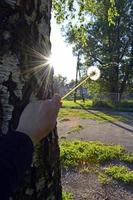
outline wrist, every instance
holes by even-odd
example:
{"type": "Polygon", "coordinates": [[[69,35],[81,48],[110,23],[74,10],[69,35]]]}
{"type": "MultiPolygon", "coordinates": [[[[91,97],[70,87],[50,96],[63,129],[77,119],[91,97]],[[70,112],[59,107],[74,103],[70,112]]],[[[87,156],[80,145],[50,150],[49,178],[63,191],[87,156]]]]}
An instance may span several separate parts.
{"type": "Polygon", "coordinates": [[[29,137],[33,143],[34,144],[38,143],[37,142],[35,138],[34,138],[32,133],[30,133],[30,131],[25,128],[19,127],[17,127],[16,131],[21,132],[27,135],[28,137],[29,135],[29,137]]]}

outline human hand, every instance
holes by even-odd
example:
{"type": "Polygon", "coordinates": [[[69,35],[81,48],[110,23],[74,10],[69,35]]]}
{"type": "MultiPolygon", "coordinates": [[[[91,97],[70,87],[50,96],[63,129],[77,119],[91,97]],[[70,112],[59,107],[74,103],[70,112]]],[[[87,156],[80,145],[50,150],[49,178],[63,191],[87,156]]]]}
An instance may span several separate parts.
{"type": "Polygon", "coordinates": [[[55,127],[58,114],[60,108],[62,103],[61,104],[61,100],[60,96],[56,94],[56,95],[52,96],[54,97],[50,100],[42,100],[28,104],[22,113],[20,118],[18,126],[16,130],[17,131],[26,133],[32,140],[35,143],[39,142],[42,138],[46,137],[51,130],[55,127]]]}

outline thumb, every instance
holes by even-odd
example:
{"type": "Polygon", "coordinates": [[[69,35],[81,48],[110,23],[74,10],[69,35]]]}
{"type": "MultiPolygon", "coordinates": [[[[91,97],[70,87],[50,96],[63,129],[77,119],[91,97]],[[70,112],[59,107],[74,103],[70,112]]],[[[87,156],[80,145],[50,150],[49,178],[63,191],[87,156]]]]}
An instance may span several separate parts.
{"type": "Polygon", "coordinates": [[[61,100],[61,98],[59,94],[54,94],[53,98],[52,96],[52,101],[56,103],[60,102],[61,100]]]}
{"type": "Polygon", "coordinates": [[[62,106],[61,98],[59,94],[55,94],[52,99],[52,101],[55,106],[59,108],[62,106]]]}

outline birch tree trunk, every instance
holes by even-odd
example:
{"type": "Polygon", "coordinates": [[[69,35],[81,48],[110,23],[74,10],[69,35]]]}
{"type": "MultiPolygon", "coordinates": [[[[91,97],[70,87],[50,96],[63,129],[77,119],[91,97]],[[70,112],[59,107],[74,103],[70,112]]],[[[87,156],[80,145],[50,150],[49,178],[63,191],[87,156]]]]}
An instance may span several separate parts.
{"type": "MultiPolygon", "coordinates": [[[[50,54],[50,49],[51,47],[49,38],[50,34],[51,4],[52,4],[51,0],[4,0],[0,2],[0,134],[6,134],[8,130],[16,129],[20,115],[26,105],[31,101],[49,98],[53,95],[53,84],[52,80],[53,72],[46,63],[44,65],[44,59],[46,61],[42,55],[47,56],[50,54]]],[[[42,200],[56,200],[61,199],[60,165],[59,158],[58,136],[57,136],[56,128],[53,132],[36,147],[36,152],[34,156],[34,164],[26,174],[25,179],[16,193],[13,198],[17,200],[37,199],[42,200]]]]}

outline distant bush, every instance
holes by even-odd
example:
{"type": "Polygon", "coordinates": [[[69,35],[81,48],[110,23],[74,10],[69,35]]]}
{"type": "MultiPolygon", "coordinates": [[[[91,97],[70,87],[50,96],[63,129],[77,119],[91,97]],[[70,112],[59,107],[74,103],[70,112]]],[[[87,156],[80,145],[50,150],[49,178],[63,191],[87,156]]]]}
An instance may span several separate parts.
{"type": "Polygon", "coordinates": [[[121,102],[117,104],[113,104],[111,101],[97,100],[93,100],[92,107],[97,108],[106,108],[115,110],[124,111],[133,111],[133,100],[127,100],[121,101],[121,102]]]}
{"type": "Polygon", "coordinates": [[[125,108],[130,109],[128,108],[133,109],[133,100],[126,100],[128,101],[125,100],[123,101],[122,101],[118,104],[118,108],[125,108]]]}
{"type": "Polygon", "coordinates": [[[114,108],[113,104],[112,103],[108,101],[106,101],[98,100],[100,101],[94,100],[92,106],[92,107],[103,108],[110,108],[110,109],[114,108]]]}

